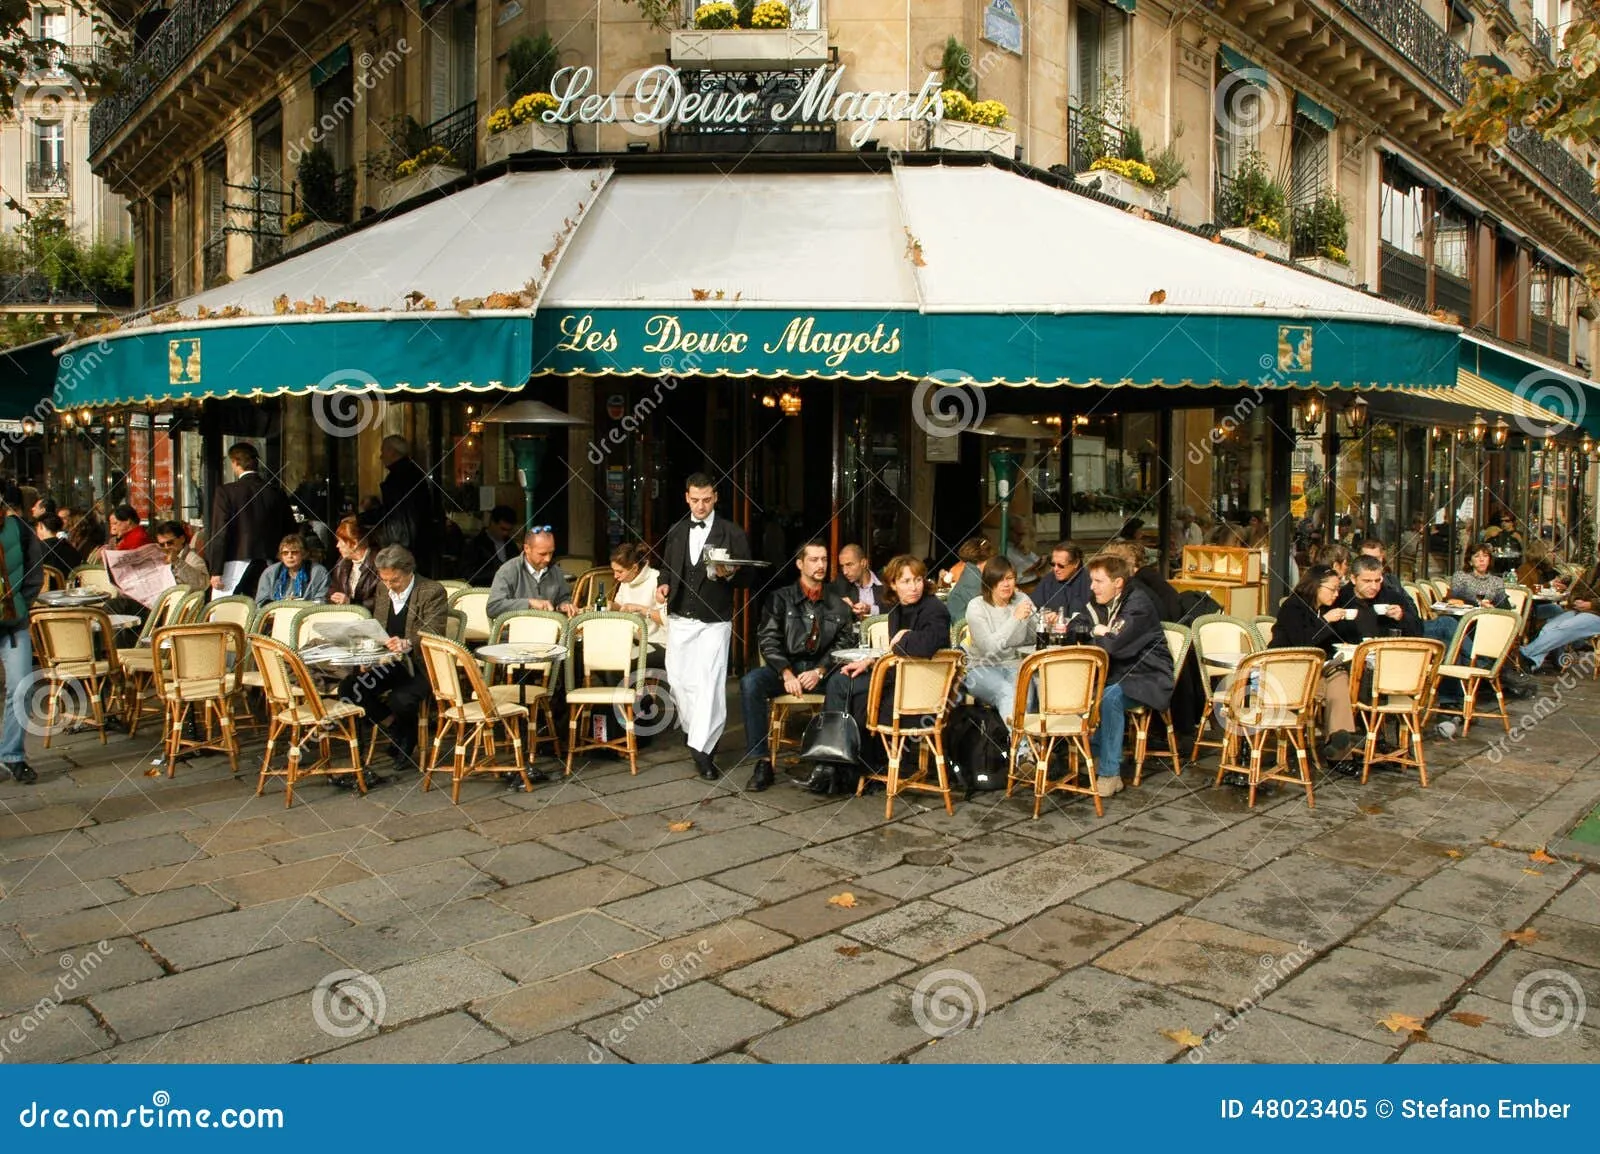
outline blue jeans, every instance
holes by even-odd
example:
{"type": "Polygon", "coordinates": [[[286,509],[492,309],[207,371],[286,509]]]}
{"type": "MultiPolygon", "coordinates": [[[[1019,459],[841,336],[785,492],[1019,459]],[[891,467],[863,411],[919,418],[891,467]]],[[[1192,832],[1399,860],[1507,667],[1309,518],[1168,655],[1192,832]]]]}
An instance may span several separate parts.
{"type": "MultiPolygon", "coordinates": [[[[966,675],[966,690],[973,698],[996,709],[1009,729],[1014,715],[1017,680],[1021,665],[1020,660],[970,668],[966,675]]],[[[1036,677],[1029,686],[1029,709],[1035,708],[1038,696],[1036,677]]]]}
{"type": "Polygon", "coordinates": [[[15,630],[9,637],[0,636],[0,664],[3,668],[7,690],[3,723],[0,723],[0,762],[11,764],[25,761],[24,740],[27,717],[27,695],[33,679],[31,638],[27,626],[15,630]]]}
{"type": "Polygon", "coordinates": [[[1535,602],[1533,609],[1533,616],[1542,621],[1547,621],[1561,615],[1564,611],[1558,602],[1546,601],[1535,602]]]}
{"type": "Polygon", "coordinates": [[[1537,637],[1521,649],[1522,656],[1531,661],[1535,670],[1541,666],[1546,655],[1564,646],[1600,635],[1600,615],[1584,612],[1566,612],[1546,623],[1537,637]]]}
{"type": "Polygon", "coordinates": [[[1421,622],[1422,636],[1429,639],[1439,640],[1448,647],[1453,641],[1459,626],[1459,619],[1448,616],[1444,616],[1421,622]]]}
{"type": "Polygon", "coordinates": [[[1098,727],[1092,737],[1091,747],[1096,761],[1096,774],[1102,776],[1120,776],[1126,723],[1126,699],[1121,684],[1111,684],[1106,687],[1101,702],[1098,727]]]}
{"type": "MultiPolygon", "coordinates": [[[[769,743],[769,725],[771,699],[786,693],[781,675],[764,663],[749,670],[740,680],[741,706],[746,734],[746,758],[766,759],[770,754],[769,743]]],[[[798,675],[814,667],[811,662],[791,662],[791,670],[798,675]]],[[[822,682],[811,692],[825,692],[825,686],[831,682],[822,682]]]]}

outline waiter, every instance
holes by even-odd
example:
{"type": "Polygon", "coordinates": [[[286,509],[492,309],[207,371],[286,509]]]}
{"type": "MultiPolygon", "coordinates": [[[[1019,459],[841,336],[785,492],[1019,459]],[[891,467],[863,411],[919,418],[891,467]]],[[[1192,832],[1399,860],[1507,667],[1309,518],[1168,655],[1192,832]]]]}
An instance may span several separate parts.
{"type": "Polygon", "coordinates": [[[227,457],[235,479],[219,487],[213,501],[211,518],[206,525],[205,562],[212,587],[220,596],[240,591],[253,596],[283,537],[298,530],[287,496],[277,485],[261,477],[256,449],[246,441],[231,446],[227,457]]]}
{"type": "Polygon", "coordinates": [[[705,549],[723,549],[727,557],[738,559],[749,557],[748,538],[739,526],[714,514],[717,497],[714,479],[700,472],[686,479],[686,502],[690,515],[669,529],[662,547],[661,583],[657,589],[657,601],[666,605],[668,616],[666,668],[679,721],[700,777],[711,782],[721,775],[712,757],[725,725],[727,661],[732,635],[733,589],[749,584],[749,571],[723,565],[706,566],[705,549]]]}

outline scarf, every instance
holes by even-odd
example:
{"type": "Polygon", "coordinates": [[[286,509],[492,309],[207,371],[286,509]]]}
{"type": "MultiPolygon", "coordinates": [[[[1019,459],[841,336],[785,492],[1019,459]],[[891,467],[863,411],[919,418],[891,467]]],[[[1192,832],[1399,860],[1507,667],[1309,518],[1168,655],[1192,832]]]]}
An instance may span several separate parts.
{"type": "Polygon", "coordinates": [[[309,566],[304,565],[292,576],[287,567],[281,564],[273,584],[271,598],[274,601],[303,599],[309,583],[309,566]]]}

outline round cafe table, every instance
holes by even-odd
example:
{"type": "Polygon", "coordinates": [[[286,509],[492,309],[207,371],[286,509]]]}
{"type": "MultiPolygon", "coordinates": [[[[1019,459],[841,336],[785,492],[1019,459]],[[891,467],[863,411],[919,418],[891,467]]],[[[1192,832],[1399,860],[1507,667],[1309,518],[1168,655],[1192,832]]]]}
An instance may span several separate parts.
{"type": "MultiPolygon", "coordinates": [[[[516,642],[480,646],[473,652],[488,665],[500,666],[510,671],[548,665],[566,659],[567,647],[556,643],[516,642]]],[[[518,703],[524,705],[530,704],[526,688],[543,688],[513,681],[518,687],[518,703]]]]}

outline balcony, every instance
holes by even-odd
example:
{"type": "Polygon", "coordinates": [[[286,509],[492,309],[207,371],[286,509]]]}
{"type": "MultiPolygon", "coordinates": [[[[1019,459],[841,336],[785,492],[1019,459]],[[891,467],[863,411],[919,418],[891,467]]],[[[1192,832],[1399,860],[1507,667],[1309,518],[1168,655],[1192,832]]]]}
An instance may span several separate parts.
{"type": "Polygon", "coordinates": [[[243,0],[177,0],[167,16],[123,72],[116,87],[97,101],[90,115],[90,155],[100,152],[115,131],[125,125],[149,95],[190,58],[196,48],[243,0]]]}
{"type": "Polygon", "coordinates": [[[1556,59],[1555,48],[1552,31],[1541,21],[1535,18],[1533,22],[1533,31],[1531,39],[1535,49],[1545,57],[1547,61],[1554,63],[1556,59]]]}
{"type": "Polygon", "coordinates": [[[813,68],[828,62],[828,29],[821,19],[821,0],[788,0],[791,12],[791,26],[784,29],[696,29],[693,24],[694,11],[704,0],[685,0],[683,15],[684,30],[671,33],[670,57],[676,67],[684,69],[704,69],[726,71],[813,68]]]}
{"type": "Polygon", "coordinates": [[[70,196],[70,182],[69,165],[62,163],[52,163],[28,162],[25,167],[25,186],[27,194],[39,196],[70,196]]]}
{"type": "Polygon", "coordinates": [[[1123,155],[1124,137],[1123,129],[1112,122],[1087,114],[1074,103],[1069,103],[1068,118],[1070,153],[1070,168],[1073,173],[1087,172],[1094,161],[1103,157],[1119,157],[1123,155]]]}

